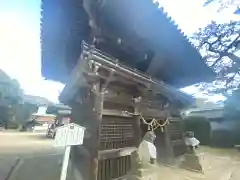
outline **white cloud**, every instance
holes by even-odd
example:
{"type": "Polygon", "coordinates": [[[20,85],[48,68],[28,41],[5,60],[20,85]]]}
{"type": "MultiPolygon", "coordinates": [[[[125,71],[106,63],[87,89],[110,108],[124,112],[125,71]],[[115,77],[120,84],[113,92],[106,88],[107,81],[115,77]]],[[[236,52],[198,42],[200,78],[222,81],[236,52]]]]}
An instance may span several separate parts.
{"type": "MultiPolygon", "coordinates": [[[[52,101],[57,102],[59,91],[62,91],[63,85],[59,83],[44,80],[41,76],[41,63],[40,56],[41,58],[40,43],[40,9],[39,4],[30,4],[29,5],[30,1],[26,2],[26,6],[36,6],[35,12],[29,8],[28,9],[24,6],[24,2],[20,3],[18,0],[18,5],[12,6],[7,6],[7,3],[4,4],[7,9],[0,11],[0,22],[1,26],[0,41],[0,68],[2,69],[13,78],[17,79],[26,93],[45,97],[52,101]],[[15,7],[18,10],[14,11],[15,7]]],[[[14,4],[10,0],[8,4],[14,4]]]]}
{"type": "Polygon", "coordinates": [[[180,0],[182,1],[176,0],[159,0],[160,2],[163,6],[165,10],[179,26],[187,35],[191,34],[200,28],[206,26],[207,24],[213,20],[215,20],[219,22],[226,22],[230,20],[240,20],[240,16],[239,15],[235,15],[233,14],[234,10],[234,7],[229,8],[221,12],[217,12],[217,8],[218,8],[215,3],[213,3],[214,5],[203,7],[204,0],[180,0]]]}
{"type": "Polygon", "coordinates": [[[195,31],[199,28],[206,25],[213,18],[214,14],[210,11],[209,11],[202,7],[202,0],[180,0],[182,1],[174,0],[162,0],[160,1],[163,6],[165,10],[175,21],[183,31],[187,34],[193,33],[195,31]]]}

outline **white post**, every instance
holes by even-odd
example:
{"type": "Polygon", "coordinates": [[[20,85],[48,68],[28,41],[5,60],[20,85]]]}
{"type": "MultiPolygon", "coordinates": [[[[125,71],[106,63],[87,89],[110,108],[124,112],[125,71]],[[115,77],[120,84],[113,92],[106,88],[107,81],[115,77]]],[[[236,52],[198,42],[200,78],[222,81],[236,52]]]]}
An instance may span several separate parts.
{"type": "Polygon", "coordinates": [[[60,180],[66,180],[67,172],[68,168],[69,158],[70,154],[71,146],[66,146],[64,155],[62,167],[60,180]]]}

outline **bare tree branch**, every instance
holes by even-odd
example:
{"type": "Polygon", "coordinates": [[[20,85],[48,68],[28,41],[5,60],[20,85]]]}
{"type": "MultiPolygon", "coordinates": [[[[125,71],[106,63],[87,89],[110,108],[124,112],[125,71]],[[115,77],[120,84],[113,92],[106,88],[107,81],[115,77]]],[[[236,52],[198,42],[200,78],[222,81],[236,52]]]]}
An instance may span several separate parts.
{"type": "Polygon", "coordinates": [[[229,88],[227,88],[229,84],[230,83],[234,80],[234,79],[238,72],[236,72],[228,79],[227,80],[225,86],[227,90],[229,88]]]}
{"type": "Polygon", "coordinates": [[[219,56],[219,58],[217,58],[211,66],[211,68],[214,68],[218,62],[222,59],[222,56],[219,56]]]}
{"type": "Polygon", "coordinates": [[[238,35],[232,42],[228,47],[228,49],[232,48],[237,46],[240,40],[239,41],[240,35],[238,31],[238,35]]]}
{"type": "Polygon", "coordinates": [[[236,53],[240,47],[240,22],[233,21],[228,23],[223,24],[219,24],[215,22],[212,22],[204,28],[201,29],[191,38],[196,44],[197,49],[199,50],[203,57],[203,60],[208,64],[210,68],[217,72],[218,76],[215,82],[210,87],[209,84],[205,85],[205,90],[208,85],[210,91],[216,91],[227,92],[229,88],[237,87],[240,83],[240,81],[236,81],[236,77],[240,77],[238,74],[240,70],[240,57],[236,53]],[[218,85],[222,83],[222,85],[218,85]]]}

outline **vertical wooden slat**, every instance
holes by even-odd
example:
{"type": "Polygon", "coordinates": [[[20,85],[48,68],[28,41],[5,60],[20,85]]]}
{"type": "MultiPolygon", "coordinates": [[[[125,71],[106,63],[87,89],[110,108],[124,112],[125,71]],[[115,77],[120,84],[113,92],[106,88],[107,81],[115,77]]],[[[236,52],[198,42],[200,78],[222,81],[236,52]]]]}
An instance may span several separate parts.
{"type": "Polygon", "coordinates": [[[110,163],[112,159],[108,159],[107,163],[108,162],[107,170],[108,168],[107,176],[106,180],[111,180],[111,173],[112,167],[111,169],[110,163]]]}
{"type": "Polygon", "coordinates": [[[169,154],[169,160],[170,162],[176,157],[183,154],[185,152],[184,148],[185,144],[184,143],[183,134],[182,119],[180,118],[169,118],[170,123],[166,128],[165,132],[166,132],[167,139],[166,141],[169,154]]]}
{"type": "Polygon", "coordinates": [[[111,171],[110,170],[109,175],[111,180],[113,178],[114,170],[112,167],[115,167],[113,166],[114,164],[113,163],[115,159],[110,159],[110,164],[109,164],[111,171]]]}
{"type": "Polygon", "coordinates": [[[125,155],[122,159],[122,174],[125,174],[125,170],[124,172],[125,168],[125,155]]]}
{"type": "Polygon", "coordinates": [[[117,158],[117,177],[121,176],[120,175],[119,168],[120,170],[120,158],[117,158]]]}
{"type": "Polygon", "coordinates": [[[102,172],[102,168],[101,164],[102,162],[101,161],[99,162],[100,168],[98,168],[98,180],[101,180],[102,172]]]}
{"type": "Polygon", "coordinates": [[[114,158],[106,159],[99,161],[98,173],[98,180],[110,180],[118,178],[123,176],[127,174],[131,169],[131,156],[129,155],[127,156],[118,157],[114,158]]]}
{"type": "Polygon", "coordinates": [[[101,179],[99,180],[103,180],[105,178],[106,174],[106,167],[103,160],[102,162],[101,160],[101,166],[102,172],[101,170],[102,175],[101,173],[101,179]]]}
{"type": "Polygon", "coordinates": [[[124,163],[123,165],[124,161],[124,157],[122,157],[121,160],[121,168],[120,166],[121,171],[121,175],[125,174],[124,173],[123,169],[124,163]]]}

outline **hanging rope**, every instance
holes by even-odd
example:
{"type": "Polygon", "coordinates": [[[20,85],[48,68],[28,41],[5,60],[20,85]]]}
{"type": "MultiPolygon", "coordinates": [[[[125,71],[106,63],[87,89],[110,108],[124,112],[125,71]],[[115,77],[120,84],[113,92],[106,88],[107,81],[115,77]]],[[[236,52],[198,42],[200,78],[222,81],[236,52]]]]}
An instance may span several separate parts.
{"type": "Polygon", "coordinates": [[[167,118],[165,122],[162,124],[158,123],[160,122],[156,120],[154,122],[158,125],[152,130],[154,130],[160,127],[162,132],[164,132],[164,127],[168,125],[169,123],[169,119],[167,118]]]}
{"type": "Polygon", "coordinates": [[[131,113],[127,111],[123,111],[122,114],[125,114],[123,113],[131,115],[140,116],[140,117],[144,124],[148,125],[148,130],[154,131],[158,128],[161,128],[161,131],[164,132],[164,127],[168,125],[169,123],[169,119],[167,118],[165,122],[162,124],[159,123],[160,120],[158,120],[154,118],[149,122],[147,122],[143,116],[142,117],[141,113],[137,114],[135,113],[131,113]]]}

